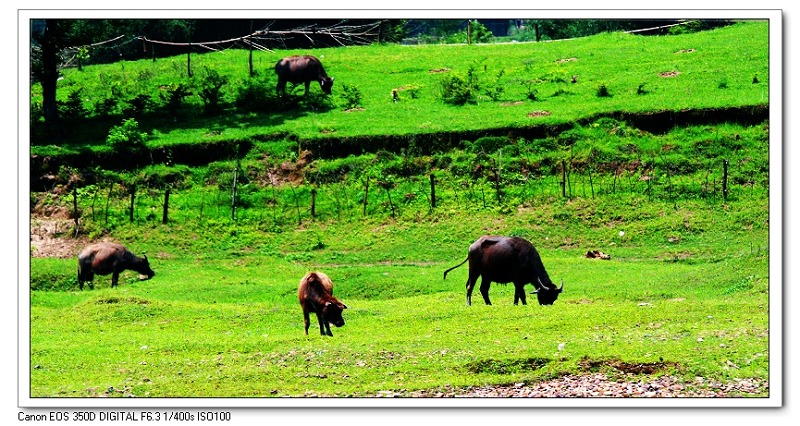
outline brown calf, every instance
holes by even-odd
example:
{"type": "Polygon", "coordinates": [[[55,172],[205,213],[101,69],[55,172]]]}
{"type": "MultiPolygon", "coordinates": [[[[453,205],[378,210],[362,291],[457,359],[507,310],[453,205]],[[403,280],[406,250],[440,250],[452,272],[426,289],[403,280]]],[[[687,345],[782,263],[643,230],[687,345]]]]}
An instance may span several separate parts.
{"type": "Polygon", "coordinates": [[[310,313],[314,312],[318,319],[321,335],[333,336],[330,327],[330,323],[334,324],[337,328],[343,326],[345,322],[342,317],[342,311],[348,307],[342,303],[333,296],[333,284],[329,277],[323,273],[315,271],[307,273],[300,281],[298,289],[298,296],[299,302],[303,310],[304,319],[305,333],[307,336],[310,323],[310,313]]]}

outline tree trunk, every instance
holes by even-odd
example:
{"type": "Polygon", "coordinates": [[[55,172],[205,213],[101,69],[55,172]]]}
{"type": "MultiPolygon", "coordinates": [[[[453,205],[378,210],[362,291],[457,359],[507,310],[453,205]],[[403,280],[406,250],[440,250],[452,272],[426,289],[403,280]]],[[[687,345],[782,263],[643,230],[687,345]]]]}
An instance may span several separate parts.
{"type": "Polygon", "coordinates": [[[59,119],[57,101],[56,103],[57,82],[59,73],[58,66],[58,57],[59,47],[58,43],[59,33],[59,25],[57,21],[47,20],[45,31],[40,40],[42,55],[42,60],[41,81],[43,96],[43,113],[47,130],[52,135],[57,136],[61,136],[63,132],[62,126],[59,119]]]}

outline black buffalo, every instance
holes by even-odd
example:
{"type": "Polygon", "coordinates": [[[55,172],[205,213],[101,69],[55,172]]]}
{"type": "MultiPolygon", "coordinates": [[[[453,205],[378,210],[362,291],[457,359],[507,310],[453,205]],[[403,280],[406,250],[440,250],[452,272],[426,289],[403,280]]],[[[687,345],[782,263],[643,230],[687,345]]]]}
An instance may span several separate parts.
{"type": "Polygon", "coordinates": [[[90,245],[83,249],[78,257],[78,274],[79,288],[83,289],[84,282],[89,282],[89,287],[93,289],[94,274],[103,275],[112,274],[112,288],[118,284],[119,274],[125,270],[133,270],[140,274],[140,279],[151,279],[156,273],[151,269],[146,255],[142,257],[136,256],[123,245],[115,243],[102,242],[90,245]]]}
{"type": "Polygon", "coordinates": [[[482,236],[469,247],[467,259],[444,272],[445,279],[448,272],[460,266],[469,260],[469,276],[466,284],[467,296],[467,306],[471,305],[471,296],[478,277],[482,277],[480,291],[486,304],[491,305],[488,293],[491,282],[506,283],[512,282],[515,287],[514,302],[515,306],[520,300],[523,305],[527,304],[524,289],[524,284],[532,284],[536,289],[532,294],[536,294],[540,305],[552,305],[563,290],[563,280],[560,289],[553,284],[546,271],[537,250],[530,242],[520,237],[482,236]]]}
{"type": "Polygon", "coordinates": [[[332,77],[328,77],[320,60],[313,56],[307,55],[286,57],[277,62],[275,66],[275,71],[278,77],[277,90],[278,94],[285,95],[285,87],[287,82],[295,84],[303,83],[305,86],[305,94],[308,94],[310,82],[317,81],[320,85],[322,91],[327,94],[331,94],[331,90],[334,80],[332,77]]]}

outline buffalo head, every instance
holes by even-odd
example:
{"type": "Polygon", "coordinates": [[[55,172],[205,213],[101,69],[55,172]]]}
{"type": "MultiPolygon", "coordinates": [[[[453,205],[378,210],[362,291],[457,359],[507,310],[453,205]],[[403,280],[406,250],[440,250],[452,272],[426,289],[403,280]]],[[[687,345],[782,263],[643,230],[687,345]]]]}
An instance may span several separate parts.
{"type": "Polygon", "coordinates": [[[155,272],[151,268],[147,257],[145,253],[142,258],[141,263],[136,271],[140,273],[139,278],[141,280],[146,280],[150,279],[155,276],[155,272]]]}
{"type": "Polygon", "coordinates": [[[320,80],[320,84],[321,90],[325,93],[329,95],[331,94],[331,90],[334,82],[334,78],[328,77],[322,77],[320,80]]]}
{"type": "Polygon", "coordinates": [[[345,322],[342,316],[343,310],[347,308],[347,306],[341,303],[332,302],[328,301],[325,305],[322,310],[322,314],[325,319],[332,324],[337,327],[344,326],[345,322]]]}
{"type": "Polygon", "coordinates": [[[558,288],[554,287],[556,286],[550,287],[545,286],[540,280],[538,280],[540,287],[530,294],[536,294],[538,300],[540,305],[551,305],[555,302],[559,295],[563,290],[563,278],[561,281],[561,286],[558,288]]]}

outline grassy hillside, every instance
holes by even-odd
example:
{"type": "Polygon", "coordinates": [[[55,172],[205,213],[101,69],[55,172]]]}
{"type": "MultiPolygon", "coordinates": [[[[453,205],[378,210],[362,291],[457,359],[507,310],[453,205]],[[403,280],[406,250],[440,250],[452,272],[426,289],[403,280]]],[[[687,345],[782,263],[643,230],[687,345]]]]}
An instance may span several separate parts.
{"type": "MultiPolygon", "coordinates": [[[[253,52],[253,61],[258,77],[248,77],[248,51],[232,50],[191,56],[192,77],[188,76],[187,57],[181,56],[153,61],[145,60],[64,70],[58,93],[65,103],[78,91],[85,118],[67,142],[46,149],[52,138],[39,138],[34,126],[33,153],[53,154],[103,144],[110,128],[135,113],[152,147],[213,141],[234,141],[269,135],[293,135],[299,139],[344,138],[355,136],[430,134],[510,127],[514,128],[567,123],[599,114],[622,111],[627,112],[679,111],[689,109],[713,109],[768,104],[769,88],[767,22],[752,21],[701,33],[654,37],[609,33],[581,39],[542,43],[407,46],[385,45],[314,50],[335,80],[333,96],[327,99],[314,99],[289,108],[277,107],[265,112],[244,111],[235,104],[246,86],[264,96],[273,95],[276,78],[272,68],[280,57],[308,52],[295,51],[253,52]],[[441,96],[442,80],[466,77],[470,69],[477,86],[466,106],[455,106],[444,103],[441,96]],[[209,80],[209,72],[228,80],[222,87],[224,113],[204,114],[200,93],[209,80]],[[169,112],[165,97],[181,83],[191,94],[176,112],[169,112]],[[353,109],[343,96],[348,85],[360,94],[359,108],[353,109]],[[99,107],[111,99],[117,107],[107,112],[99,107]],[[398,90],[400,102],[392,102],[392,90],[398,90]],[[602,88],[608,96],[598,96],[602,88]]],[[[32,104],[40,103],[39,86],[32,87],[32,104]]],[[[320,94],[318,85],[311,93],[320,94]]]]}

